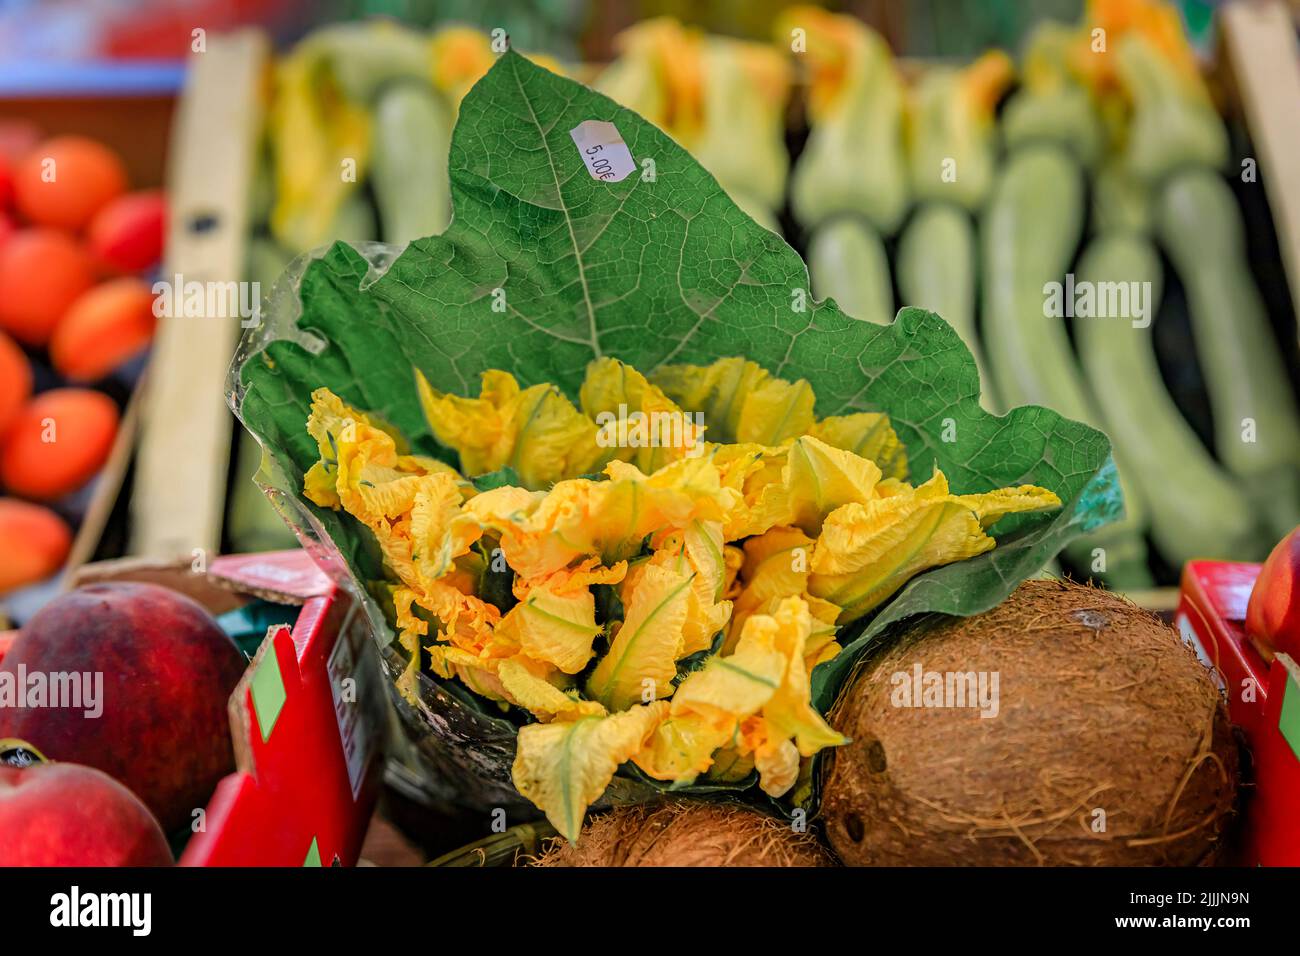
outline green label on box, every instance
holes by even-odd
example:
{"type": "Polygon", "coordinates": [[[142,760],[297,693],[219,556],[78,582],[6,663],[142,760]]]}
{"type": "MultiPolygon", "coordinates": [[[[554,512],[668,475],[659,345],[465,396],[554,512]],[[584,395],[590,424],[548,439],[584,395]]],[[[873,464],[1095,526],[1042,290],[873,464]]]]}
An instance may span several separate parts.
{"type": "Polygon", "coordinates": [[[287,696],[273,643],[267,650],[258,666],[251,683],[251,692],[254,706],[264,743],[268,740],[287,696]]]}
{"type": "Polygon", "coordinates": [[[1290,746],[1295,755],[1300,759],[1300,688],[1297,684],[1295,676],[1289,673],[1286,683],[1278,726],[1280,731],[1290,746]]]}

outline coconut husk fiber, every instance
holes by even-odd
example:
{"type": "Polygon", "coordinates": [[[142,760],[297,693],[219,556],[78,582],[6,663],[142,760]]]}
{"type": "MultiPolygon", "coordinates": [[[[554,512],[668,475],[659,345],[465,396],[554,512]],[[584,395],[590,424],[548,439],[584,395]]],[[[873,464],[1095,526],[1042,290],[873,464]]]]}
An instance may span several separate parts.
{"type": "Polygon", "coordinates": [[[840,858],[849,865],[1191,865],[1212,862],[1223,843],[1236,801],[1239,754],[1225,708],[1211,674],[1173,629],[1123,598],[1069,581],[1028,581],[997,608],[969,618],[925,618],[907,628],[896,643],[865,664],[832,711],[832,723],[853,741],[828,756],[822,807],[827,839],[840,858]],[[998,673],[998,715],[982,719],[977,708],[905,706],[895,674],[913,675],[916,662],[927,672],[998,673]]]}
{"type": "Polygon", "coordinates": [[[736,804],[677,800],[662,803],[621,807],[594,817],[585,825],[576,846],[558,838],[530,865],[561,867],[770,867],[809,867],[838,865],[831,855],[813,835],[794,831],[789,823],[736,804]]]}

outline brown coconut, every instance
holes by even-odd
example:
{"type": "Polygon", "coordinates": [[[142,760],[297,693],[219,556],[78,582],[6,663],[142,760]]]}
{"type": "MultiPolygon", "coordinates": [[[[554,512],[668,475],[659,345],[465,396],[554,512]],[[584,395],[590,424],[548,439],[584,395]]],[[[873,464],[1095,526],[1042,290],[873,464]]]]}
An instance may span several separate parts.
{"type": "Polygon", "coordinates": [[[793,831],[789,823],[745,807],[723,803],[675,801],[667,803],[621,807],[591,819],[583,829],[576,846],[557,839],[530,865],[565,867],[701,867],[834,866],[838,863],[813,835],[793,831]]]}
{"type": "Polygon", "coordinates": [[[834,726],[853,740],[829,756],[822,806],[827,839],[848,865],[1189,865],[1212,861],[1224,840],[1237,792],[1239,750],[1212,675],[1171,627],[1114,594],[1066,581],[1029,581],[991,611],[968,618],[922,619],[859,672],[831,714],[834,726]],[[907,706],[897,674],[913,675],[918,662],[924,672],[996,672],[999,676],[997,717],[982,718],[976,708],[907,706]]]}

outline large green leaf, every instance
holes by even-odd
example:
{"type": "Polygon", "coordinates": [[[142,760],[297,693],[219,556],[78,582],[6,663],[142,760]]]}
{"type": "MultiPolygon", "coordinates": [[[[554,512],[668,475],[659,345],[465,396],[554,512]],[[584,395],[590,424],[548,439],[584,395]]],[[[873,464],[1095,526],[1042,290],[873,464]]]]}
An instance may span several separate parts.
{"type": "MultiPolygon", "coordinates": [[[[647,371],[667,361],[701,363],[741,353],[780,377],[808,379],[816,391],[818,415],[885,410],[907,447],[914,476],[925,479],[938,464],[959,494],[1026,482],[1047,486],[1067,503],[1060,513],[1012,518],[1000,525],[996,551],[917,577],[849,640],[845,653],[815,672],[815,699],[824,709],[858,654],[894,620],[924,612],[970,614],[992,607],[1075,536],[1121,515],[1122,505],[1105,435],[1040,407],[1023,407],[999,418],[980,409],[976,365],[955,331],[934,313],[905,308],[888,327],[862,322],[843,314],[833,301],[812,302],[806,265],[781,238],[754,223],[683,149],[650,124],[602,96],[507,52],[463,102],[449,162],[455,219],[444,235],[415,241],[402,252],[337,244],[309,263],[266,327],[246,344],[236,401],[242,418],[267,449],[285,494],[296,494],[317,453],[304,428],[311,390],[325,385],[358,407],[376,412],[403,432],[416,450],[448,457],[436,444],[420,412],[412,370],[418,368],[440,389],[475,395],[480,371],[506,368],[526,385],[550,381],[574,397],[589,360],[612,355],[647,371]],[[595,180],[588,172],[569,131],[589,119],[613,121],[639,167],[620,183],[595,180]]],[[[354,520],[301,502],[364,584],[383,577],[373,544],[354,520]]]]}

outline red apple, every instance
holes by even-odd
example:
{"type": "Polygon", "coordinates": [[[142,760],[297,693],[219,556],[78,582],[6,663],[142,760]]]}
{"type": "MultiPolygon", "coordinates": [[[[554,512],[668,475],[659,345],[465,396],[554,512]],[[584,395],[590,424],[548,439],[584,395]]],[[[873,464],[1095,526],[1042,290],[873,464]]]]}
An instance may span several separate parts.
{"type": "Polygon", "coordinates": [[[166,866],[174,862],[159,824],[134,794],[107,775],[89,767],[64,763],[36,764],[23,768],[0,765],[0,866],[166,866]]]}
{"type": "Polygon", "coordinates": [[[204,806],[219,780],[234,768],[227,702],[246,665],[243,655],[203,607],[187,597],[157,585],[137,583],[93,584],[54,599],[25,625],[0,663],[0,695],[8,674],[11,687],[48,675],[79,675],[79,682],[65,684],[62,699],[34,706],[29,692],[25,706],[0,706],[0,737],[27,741],[50,760],[80,763],[105,771],[139,796],[169,832],[191,822],[193,810],[204,806]],[[77,706],[49,706],[68,703],[77,684],[83,695],[77,706]]]}
{"type": "Polygon", "coordinates": [[[1268,657],[1280,650],[1300,660],[1300,526],[1278,543],[1267,558],[1252,590],[1247,607],[1246,628],[1248,634],[1268,657]]]}

